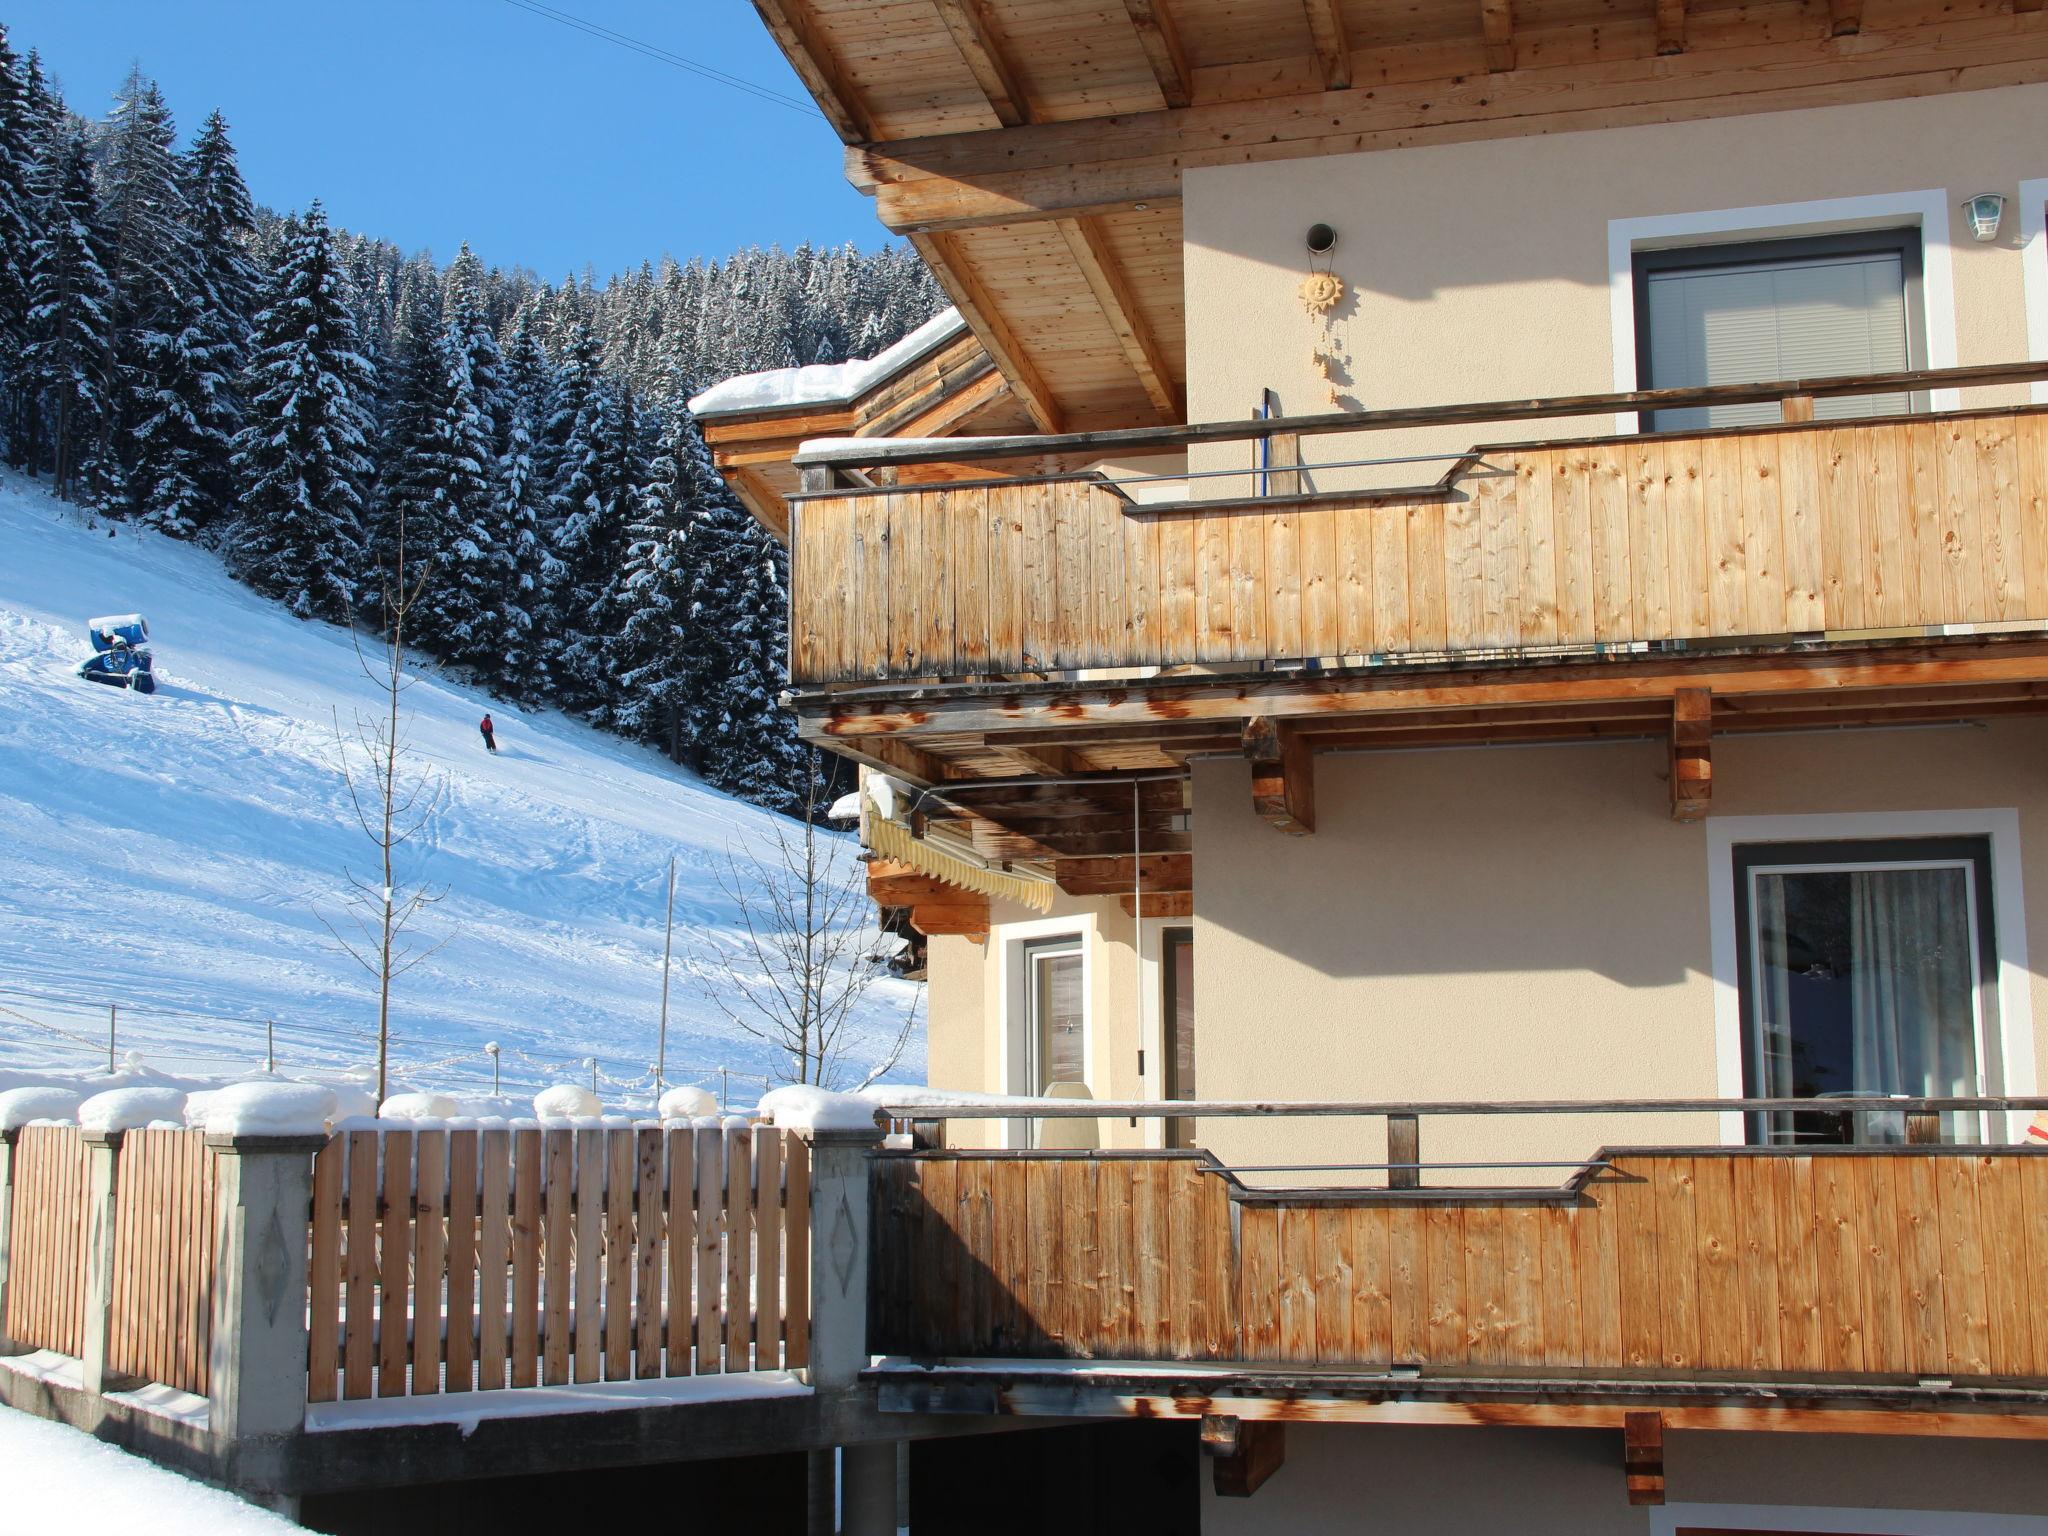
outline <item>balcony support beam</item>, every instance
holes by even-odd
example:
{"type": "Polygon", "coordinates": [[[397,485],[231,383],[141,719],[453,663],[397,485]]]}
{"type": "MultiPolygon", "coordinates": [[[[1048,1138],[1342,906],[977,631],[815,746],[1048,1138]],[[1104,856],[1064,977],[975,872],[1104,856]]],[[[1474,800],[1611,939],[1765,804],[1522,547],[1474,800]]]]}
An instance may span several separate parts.
{"type": "Polygon", "coordinates": [[[1818,705],[1867,689],[1888,690],[2048,682],[2048,640],[1950,637],[1931,643],[1882,642],[1829,648],[1652,657],[1635,660],[1571,659],[1545,664],[1386,668],[1372,675],[1331,672],[1293,677],[1266,673],[1208,679],[1085,684],[1073,688],[997,684],[863,696],[806,695],[796,701],[802,735],[821,744],[873,747],[847,738],[884,738],[904,732],[1000,734],[1010,729],[1075,731],[1096,726],[1160,725],[1183,731],[1202,720],[1241,730],[1248,716],[1289,722],[1311,715],[1325,722],[1402,710],[1492,708],[1670,698],[1681,688],[1706,688],[1719,697],[1781,696],[1783,708],[1801,696],[1818,705]]]}
{"type": "Polygon", "coordinates": [[[1712,693],[1708,688],[1681,688],[1674,694],[1672,707],[1670,784],[1673,820],[1688,823],[1704,819],[1710,807],[1712,788],[1712,693]]]}
{"type": "Polygon", "coordinates": [[[1229,1414],[1207,1414],[1201,1420],[1200,1436],[1203,1452],[1211,1457],[1214,1492],[1220,1497],[1249,1498],[1285,1463],[1285,1423],[1276,1421],[1245,1420],[1229,1414]]]}
{"type": "Polygon", "coordinates": [[[1295,727],[1266,716],[1255,716],[1245,722],[1242,737],[1243,752],[1252,765],[1252,799],[1255,812],[1277,830],[1295,836],[1314,831],[1313,758],[1308,742],[1295,727]]]}
{"type": "Polygon", "coordinates": [[[1628,1502],[1632,1506],[1664,1505],[1665,1501],[1665,1480],[1663,1446],[1663,1415],[1656,1411],[1627,1412],[1624,1421],[1624,1465],[1628,1502]]]}

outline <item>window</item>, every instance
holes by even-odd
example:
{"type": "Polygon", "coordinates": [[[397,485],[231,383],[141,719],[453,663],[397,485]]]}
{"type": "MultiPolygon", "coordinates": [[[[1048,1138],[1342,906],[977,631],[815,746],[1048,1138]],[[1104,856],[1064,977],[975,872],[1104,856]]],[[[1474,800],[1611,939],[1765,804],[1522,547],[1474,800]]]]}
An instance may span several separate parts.
{"type": "Polygon", "coordinates": [[[1085,1003],[1083,987],[1083,943],[1077,938],[1029,943],[1025,947],[1027,1006],[1026,1063],[1029,1094],[1045,1095],[1057,1084],[1085,1083],[1085,1003]]]}
{"type": "MultiPolygon", "coordinates": [[[[1973,1096],[1987,1091],[1987,1042],[1996,1038],[1995,950],[1989,838],[1967,836],[1858,842],[1736,844],[1732,849],[1745,1091],[1750,1097],[1851,1098],[1973,1096]]],[[[1818,1110],[1751,1116],[1750,1139],[1767,1143],[1904,1141],[1903,1115],[1846,1115],[1818,1110]]],[[[1981,1116],[1943,1115],[1943,1140],[1972,1143],[1982,1137],[1981,1116]]]]}
{"type": "MultiPolygon", "coordinates": [[[[1637,252],[1634,265],[1638,381],[1641,388],[1675,388],[1904,370],[1922,365],[1919,230],[1902,229],[1851,235],[1637,252]]],[[[1779,420],[1779,406],[1767,402],[1656,412],[1649,427],[1665,431],[1759,424],[1779,420]]],[[[1893,393],[1816,400],[1815,416],[1822,419],[1901,413],[1914,404],[1908,395],[1893,393]]]]}

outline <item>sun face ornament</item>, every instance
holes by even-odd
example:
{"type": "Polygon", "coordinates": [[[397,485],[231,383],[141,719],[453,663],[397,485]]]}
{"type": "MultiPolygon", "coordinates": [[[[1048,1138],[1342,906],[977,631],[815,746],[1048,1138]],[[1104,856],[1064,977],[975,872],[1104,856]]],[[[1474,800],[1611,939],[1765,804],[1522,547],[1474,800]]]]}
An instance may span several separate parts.
{"type": "Polygon", "coordinates": [[[1332,273],[1327,271],[1311,272],[1302,282],[1298,291],[1303,306],[1312,318],[1327,321],[1344,296],[1344,284],[1332,273]]]}

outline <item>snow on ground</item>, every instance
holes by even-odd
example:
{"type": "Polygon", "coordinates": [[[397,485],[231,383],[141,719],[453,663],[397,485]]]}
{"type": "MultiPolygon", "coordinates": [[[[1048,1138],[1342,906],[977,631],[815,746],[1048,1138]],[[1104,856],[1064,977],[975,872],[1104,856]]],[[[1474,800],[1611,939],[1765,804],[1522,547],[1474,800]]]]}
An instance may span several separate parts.
{"type": "MultiPolygon", "coordinates": [[[[118,1003],[117,1047],[168,1073],[225,1078],[263,1064],[263,1019],[276,1019],[278,1071],[331,1077],[374,1060],[375,984],[335,945],[317,913],[339,914],[345,868],[370,873],[372,848],[354,825],[337,763],[335,724],[372,711],[376,697],[345,630],[300,622],[228,578],[215,555],[120,524],[112,535],[11,474],[0,478],[0,1090],[38,1068],[103,1066],[108,1003],[118,1003]],[[136,610],[148,616],[159,691],[148,697],[74,678],[91,615],[136,610]]],[[[449,889],[422,924],[446,945],[396,984],[393,1086],[476,1093],[491,1082],[485,1042],[499,1042],[506,1092],[530,1094],[545,1081],[590,1081],[584,1057],[599,1058],[600,1093],[611,1108],[652,1101],[668,858],[677,857],[677,970],[669,999],[668,1080],[719,1086],[718,1067],[733,1069],[732,1102],[752,1104],[774,1059],[715,1010],[688,973],[693,956],[739,945],[739,913],[715,882],[731,847],[768,839],[781,819],[718,794],[649,752],[551,712],[528,713],[427,675],[406,696],[417,763],[442,775],[441,806],[403,877],[418,875],[449,889]],[[490,709],[501,752],[485,753],[474,724],[490,709]]],[[[856,1082],[916,998],[911,985],[886,979],[870,990],[864,1030],[850,1062],[856,1082]]],[[[922,1076],[920,1029],[899,1074],[922,1076]]]]}
{"type": "Polygon", "coordinates": [[[152,1536],[268,1536],[302,1529],[297,1524],[248,1505],[232,1495],[175,1474],[67,1426],[0,1407],[0,1467],[6,1468],[4,1494],[0,1494],[0,1533],[38,1533],[83,1529],[148,1532],[152,1536]]]}

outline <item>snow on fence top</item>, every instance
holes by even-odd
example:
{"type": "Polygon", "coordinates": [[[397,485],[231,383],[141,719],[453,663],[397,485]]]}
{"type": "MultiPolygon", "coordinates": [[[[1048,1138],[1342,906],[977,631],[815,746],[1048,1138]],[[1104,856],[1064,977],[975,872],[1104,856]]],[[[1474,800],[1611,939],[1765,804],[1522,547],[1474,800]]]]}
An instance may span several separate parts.
{"type": "Polygon", "coordinates": [[[14,1130],[37,1121],[69,1121],[74,1118],[82,1100],[80,1093],[58,1087],[28,1086],[0,1092],[0,1131],[14,1130]]]}
{"type": "MultiPolygon", "coordinates": [[[[234,1136],[323,1134],[336,1111],[336,1092],[319,1084],[290,1082],[243,1082],[206,1094],[201,1123],[210,1134],[234,1136]]],[[[188,1101],[188,1122],[194,1118],[188,1101]]]]}
{"type": "Polygon", "coordinates": [[[689,407],[699,417],[737,414],[751,411],[851,401],[965,329],[965,323],[957,309],[948,308],[873,358],[836,364],[818,364],[760,372],[732,377],[692,397],[689,407]]]}
{"type": "Polygon", "coordinates": [[[135,1087],[109,1090],[86,1098],[77,1108],[77,1122],[83,1130],[107,1133],[138,1129],[165,1121],[182,1127],[187,1095],[180,1089],[157,1087],[135,1087]]]}
{"type": "Polygon", "coordinates": [[[781,1129],[802,1132],[873,1131],[878,1129],[878,1106],[873,1099],[857,1094],[837,1093],[807,1085],[792,1085],[770,1091],[761,1098],[758,1108],[762,1119],[781,1129]]]}

